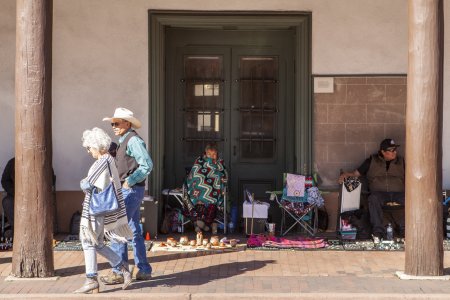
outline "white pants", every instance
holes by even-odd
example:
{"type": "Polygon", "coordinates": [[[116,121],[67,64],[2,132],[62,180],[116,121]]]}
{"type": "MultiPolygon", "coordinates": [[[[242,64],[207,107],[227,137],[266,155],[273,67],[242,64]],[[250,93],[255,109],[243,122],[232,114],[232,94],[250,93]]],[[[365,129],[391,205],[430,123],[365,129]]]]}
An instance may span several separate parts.
{"type": "Polygon", "coordinates": [[[95,220],[91,223],[93,231],[95,232],[98,241],[98,245],[94,246],[90,244],[84,243],[82,242],[85,260],[86,273],[86,277],[92,277],[97,276],[97,258],[96,254],[97,252],[102,256],[107,259],[112,267],[117,267],[121,265],[122,261],[121,257],[115,253],[112,249],[104,244],[104,217],[96,217],[95,220]]]}

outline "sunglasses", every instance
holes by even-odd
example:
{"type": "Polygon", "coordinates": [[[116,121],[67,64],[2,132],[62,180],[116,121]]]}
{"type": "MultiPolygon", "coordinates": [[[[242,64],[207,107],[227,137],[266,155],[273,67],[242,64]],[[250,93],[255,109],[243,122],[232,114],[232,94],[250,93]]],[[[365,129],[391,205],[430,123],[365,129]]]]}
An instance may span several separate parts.
{"type": "Polygon", "coordinates": [[[121,124],[123,123],[121,122],[112,122],[111,125],[113,127],[117,127],[121,124]]]}
{"type": "Polygon", "coordinates": [[[386,149],[385,151],[391,152],[395,152],[398,150],[395,148],[389,148],[391,149],[386,149]]]}

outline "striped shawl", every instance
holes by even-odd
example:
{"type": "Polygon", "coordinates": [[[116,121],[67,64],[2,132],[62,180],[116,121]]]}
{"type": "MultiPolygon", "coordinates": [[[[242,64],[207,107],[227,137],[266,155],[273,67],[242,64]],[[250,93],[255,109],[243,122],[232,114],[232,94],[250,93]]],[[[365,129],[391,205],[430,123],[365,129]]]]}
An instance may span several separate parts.
{"type": "Polygon", "coordinates": [[[119,176],[114,160],[111,155],[107,154],[96,160],[89,170],[88,175],[83,181],[88,183],[91,188],[84,190],[85,195],[80,225],[80,238],[84,243],[92,245],[98,245],[98,238],[92,227],[91,222],[95,222],[96,217],[89,214],[89,207],[91,198],[92,190],[95,187],[101,191],[107,187],[111,179],[113,179],[113,184],[117,194],[120,210],[117,212],[104,216],[104,234],[107,239],[116,242],[126,243],[128,239],[132,239],[132,232],[129,226],[124,203],[119,176]],[[108,163],[113,176],[111,178],[108,167],[108,163]]]}

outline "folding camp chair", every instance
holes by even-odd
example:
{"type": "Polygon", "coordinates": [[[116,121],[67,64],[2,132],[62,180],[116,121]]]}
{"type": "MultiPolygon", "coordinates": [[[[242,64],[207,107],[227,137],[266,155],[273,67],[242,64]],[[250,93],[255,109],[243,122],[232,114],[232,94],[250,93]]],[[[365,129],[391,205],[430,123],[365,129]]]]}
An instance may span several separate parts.
{"type": "MultiPolygon", "coordinates": [[[[174,197],[181,207],[182,212],[180,224],[181,228],[181,232],[184,232],[184,226],[190,222],[189,216],[188,212],[192,209],[193,205],[190,199],[189,200],[188,192],[186,184],[183,184],[182,189],[164,189],[162,192],[163,195],[168,197],[170,196],[174,197]]],[[[222,225],[223,225],[225,235],[227,232],[227,215],[225,209],[227,206],[227,201],[228,195],[226,185],[223,191],[223,201],[217,204],[217,215],[214,221],[222,225]]]]}
{"type": "Polygon", "coordinates": [[[280,229],[280,233],[283,237],[285,235],[298,224],[311,236],[315,235],[317,231],[318,221],[318,207],[323,206],[323,200],[318,189],[314,186],[314,182],[312,176],[307,176],[285,173],[283,176],[283,191],[270,191],[270,199],[276,201],[282,210],[282,216],[280,229]],[[292,218],[294,222],[289,228],[284,231],[282,230],[286,224],[286,214],[292,218]]]}

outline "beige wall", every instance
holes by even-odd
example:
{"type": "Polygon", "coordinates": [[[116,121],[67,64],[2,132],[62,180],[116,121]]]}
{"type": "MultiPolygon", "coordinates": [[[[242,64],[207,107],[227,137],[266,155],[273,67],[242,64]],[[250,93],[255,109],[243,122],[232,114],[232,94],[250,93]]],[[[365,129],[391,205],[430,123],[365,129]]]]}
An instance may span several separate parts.
{"type": "MultiPolygon", "coordinates": [[[[112,114],[115,106],[124,106],[132,109],[143,122],[143,128],[139,133],[146,138],[148,133],[148,9],[178,10],[279,11],[312,11],[312,70],[314,74],[324,75],[329,74],[405,74],[407,70],[407,0],[278,0],[232,0],[228,1],[214,0],[167,1],[157,0],[54,0],[53,67],[53,127],[54,167],[57,178],[57,191],[78,190],[78,183],[92,162],[80,145],[80,138],[83,130],[95,126],[110,130],[109,125],[100,121],[102,117],[112,114]]],[[[15,30],[15,0],[1,0],[0,6],[0,120],[3,129],[0,139],[0,172],[14,152],[14,72],[15,30]]],[[[450,59],[445,61],[445,96],[444,113],[450,112],[449,102],[450,84],[450,59]]],[[[450,155],[447,150],[444,154],[444,186],[450,187],[450,155]]],[[[444,119],[444,148],[450,147],[448,132],[449,123],[444,119]]],[[[450,46],[450,34],[445,36],[445,46],[447,53],[450,46]]],[[[450,10],[449,1],[445,1],[446,18],[450,10]]],[[[446,22],[446,32],[450,32],[450,22],[446,22]]],[[[333,148],[326,148],[329,153],[333,148]]]]}

